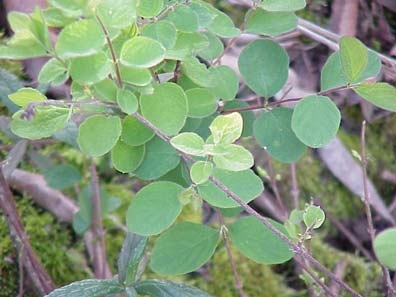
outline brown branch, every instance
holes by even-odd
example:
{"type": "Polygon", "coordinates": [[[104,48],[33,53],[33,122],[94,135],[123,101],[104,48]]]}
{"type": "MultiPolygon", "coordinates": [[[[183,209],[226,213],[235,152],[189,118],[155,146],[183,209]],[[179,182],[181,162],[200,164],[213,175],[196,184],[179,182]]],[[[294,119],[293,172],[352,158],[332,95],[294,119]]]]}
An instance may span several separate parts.
{"type": "Polygon", "coordinates": [[[21,219],[18,214],[16,205],[12,194],[3,174],[1,167],[0,168],[0,206],[5,216],[12,240],[20,256],[19,259],[24,260],[23,264],[29,277],[40,294],[45,295],[51,292],[56,288],[52,280],[40,262],[33,250],[23,226],[21,219]]]}

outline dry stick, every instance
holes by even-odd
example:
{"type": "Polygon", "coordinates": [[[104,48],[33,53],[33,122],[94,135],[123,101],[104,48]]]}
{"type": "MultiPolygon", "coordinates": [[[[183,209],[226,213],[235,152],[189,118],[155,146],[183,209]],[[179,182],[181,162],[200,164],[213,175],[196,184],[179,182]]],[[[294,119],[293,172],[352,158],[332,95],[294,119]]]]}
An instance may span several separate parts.
{"type": "Polygon", "coordinates": [[[48,294],[56,288],[54,283],[41,264],[31,246],[18,213],[16,205],[12,194],[3,174],[1,166],[0,167],[0,206],[5,216],[13,243],[19,254],[25,255],[19,259],[25,258],[23,264],[31,280],[41,295],[45,295],[48,294]]]}
{"type": "Polygon", "coordinates": [[[91,179],[91,204],[92,208],[91,217],[91,229],[93,236],[93,259],[94,273],[96,278],[103,279],[109,277],[111,277],[105,272],[108,271],[107,267],[108,265],[106,259],[104,231],[102,219],[102,206],[101,201],[99,181],[96,169],[96,166],[93,159],[91,159],[90,169],[91,179]]]}
{"type": "MultiPolygon", "coordinates": [[[[363,178],[363,185],[364,193],[363,202],[364,202],[368,225],[368,232],[370,236],[372,247],[375,239],[375,232],[370,205],[370,194],[368,190],[367,173],[367,162],[365,144],[366,146],[365,135],[366,125],[366,121],[363,121],[361,131],[361,159],[363,178]]],[[[396,297],[396,291],[393,286],[389,271],[384,265],[380,264],[382,269],[383,275],[388,291],[388,296],[392,297],[396,297]]]]}
{"type": "Polygon", "coordinates": [[[243,284],[240,279],[239,275],[237,271],[235,262],[233,258],[227,232],[225,223],[223,215],[217,209],[219,219],[221,226],[221,233],[226,249],[227,254],[232,271],[234,279],[234,283],[235,287],[239,294],[239,297],[247,297],[246,293],[243,290],[243,284]]]}

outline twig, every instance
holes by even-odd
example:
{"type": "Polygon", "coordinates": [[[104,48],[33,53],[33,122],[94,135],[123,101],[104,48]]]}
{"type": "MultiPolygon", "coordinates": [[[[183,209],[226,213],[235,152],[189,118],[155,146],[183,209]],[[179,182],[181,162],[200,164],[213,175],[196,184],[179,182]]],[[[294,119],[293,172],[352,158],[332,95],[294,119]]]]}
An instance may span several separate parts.
{"type": "Polygon", "coordinates": [[[102,219],[102,207],[99,182],[95,164],[93,159],[91,159],[90,169],[91,179],[91,186],[92,190],[91,195],[92,212],[91,219],[91,228],[93,236],[93,262],[95,277],[101,279],[109,277],[106,273],[107,269],[106,268],[108,265],[106,259],[105,244],[104,231],[102,219]]]}
{"type": "Polygon", "coordinates": [[[41,295],[46,295],[56,288],[54,283],[41,264],[32,248],[20,218],[18,214],[16,205],[12,194],[4,177],[1,166],[0,167],[0,206],[5,216],[12,240],[18,252],[18,254],[23,255],[25,260],[23,264],[31,280],[41,295]]]}
{"type": "MultiPolygon", "coordinates": [[[[365,137],[366,125],[366,121],[363,121],[361,131],[361,160],[363,176],[363,184],[364,194],[363,201],[365,206],[365,210],[368,224],[368,232],[370,236],[372,247],[375,239],[375,232],[370,205],[370,194],[368,190],[367,173],[367,161],[365,145],[366,145],[365,137]]],[[[388,296],[392,297],[396,297],[396,291],[392,283],[390,276],[389,271],[384,265],[380,264],[383,272],[383,276],[388,290],[388,296]]]]}
{"type": "Polygon", "coordinates": [[[296,167],[295,163],[291,163],[290,166],[291,184],[291,193],[293,200],[294,208],[297,209],[299,208],[299,190],[296,173],[296,167]]]}

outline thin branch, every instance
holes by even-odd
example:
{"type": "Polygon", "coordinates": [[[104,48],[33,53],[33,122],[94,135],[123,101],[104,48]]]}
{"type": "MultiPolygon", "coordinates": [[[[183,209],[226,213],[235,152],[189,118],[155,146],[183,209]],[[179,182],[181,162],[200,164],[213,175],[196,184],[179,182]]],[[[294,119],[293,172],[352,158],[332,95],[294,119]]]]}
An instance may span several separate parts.
{"type": "Polygon", "coordinates": [[[291,163],[290,166],[291,184],[291,195],[293,199],[294,208],[297,209],[299,208],[299,189],[297,179],[296,171],[296,167],[295,163],[291,163]]]}

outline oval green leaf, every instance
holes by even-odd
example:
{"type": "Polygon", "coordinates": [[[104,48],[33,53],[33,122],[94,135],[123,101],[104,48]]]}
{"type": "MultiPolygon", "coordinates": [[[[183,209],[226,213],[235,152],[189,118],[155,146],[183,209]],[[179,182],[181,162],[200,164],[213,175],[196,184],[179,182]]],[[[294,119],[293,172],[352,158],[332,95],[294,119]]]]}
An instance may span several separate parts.
{"type": "Polygon", "coordinates": [[[53,58],[49,60],[48,60],[41,69],[39,73],[38,80],[41,83],[49,83],[55,86],[61,85],[62,84],[68,79],[69,75],[68,70],[64,64],[63,64],[58,60],[54,58],[53,58]]]}
{"type": "Polygon", "coordinates": [[[9,99],[14,103],[19,106],[24,107],[31,103],[35,102],[39,102],[47,100],[47,97],[39,91],[35,89],[29,87],[25,87],[18,90],[18,91],[8,95],[9,99]]]}
{"type": "Polygon", "coordinates": [[[198,17],[197,15],[189,6],[185,5],[179,5],[169,13],[166,15],[165,20],[172,22],[179,31],[191,33],[197,31],[198,29],[198,17]]]}
{"type": "Polygon", "coordinates": [[[188,102],[188,116],[195,118],[202,118],[208,116],[212,114],[216,111],[217,107],[217,98],[209,91],[205,88],[193,88],[186,91],[186,94],[188,102]]]}
{"type": "Polygon", "coordinates": [[[96,12],[100,19],[104,24],[106,28],[115,28],[119,29],[124,28],[133,25],[136,19],[136,0],[101,0],[96,8],[96,12]]]}
{"type": "Polygon", "coordinates": [[[252,154],[246,149],[242,146],[233,144],[220,144],[215,146],[213,158],[214,163],[215,163],[217,168],[223,169],[231,171],[239,171],[246,170],[250,168],[254,165],[254,160],[252,154]]]}
{"type": "Polygon", "coordinates": [[[234,112],[227,115],[220,115],[215,118],[210,125],[209,128],[212,134],[214,143],[217,144],[221,143],[222,144],[230,144],[234,142],[241,136],[243,127],[243,120],[241,114],[234,112]]]}
{"type": "Polygon", "coordinates": [[[375,239],[373,245],[374,251],[379,262],[391,269],[396,271],[396,259],[395,255],[396,247],[396,228],[390,228],[378,234],[375,239]]]}
{"type": "Polygon", "coordinates": [[[111,157],[112,163],[115,169],[123,173],[127,173],[132,172],[142,163],[145,153],[145,149],[144,145],[140,146],[130,146],[122,142],[123,141],[118,141],[116,145],[112,148],[111,153],[111,157]]]}
{"type": "Polygon", "coordinates": [[[126,116],[122,122],[122,129],[121,140],[127,144],[133,146],[139,146],[144,144],[154,137],[154,132],[136,119],[135,117],[131,116],[126,116]]]}
{"type": "Polygon", "coordinates": [[[161,11],[163,9],[164,1],[162,0],[139,0],[137,6],[137,11],[138,15],[145,18],[149,18],[157,16],[161,11]]]}
{"type": "Polygon", "coordinates": [[[134,94],[130,91],[123,89],[118,89],[117,92],[117,103],[123,112],[127,114],[131,114],[137,111],[138,107],[138,100],[134,94]]]}
{"type": "Polygon", "coordinates": [[[156,22],[152,24],[149,24],[143,27],[141,34],[143,36],[149,37],[160,42],[166,49],[170,49],[171,48],[175,45],[177,37],[177,32],[175,27],[174,24],[168,21],[162,20],[163,21],[156,22]]]}
{"type": "Polygon", "coordinates": [[[326,145],[336,134],[339,128],[341,117],[340,112],[336,105],[326,96],[308,96],[299,101],[295,107],[292,117],[291,125],[294,132],[301,142],[310,147],[317,148],[326,145]]]}
{"type": "Polygon", "coordinates": [[[201,184],[206,182],[212,173],[213,171],[213,165],[211,162],[205,161],[196,161],[191,167],[190,172],[191,180],[196,184],[201,184]]]}
{"type": "Polygon", "coordinates": [[[70,70],[70,74],[73,80],[81,84],[93,84],[101,81],[108,76],[112,69],[110,62],[107,57],[102,51],[96,54],[84,57],[78,57],[71,60],[70,70]]]}
{"type": "Polygon", "coordinates": [[[239,89],[239,79],[237,75],[234,70],[229,67],[224,65],[220,65],[220,66],[208,68],[212,77],[217,78],[213,82],[209,89],[214,95],[226,101],[233,100],[236,96],[239,89]]]}
{"type": "Polygon", "coordinates": [[[198,134],[191,132],[185,132],[179,134],[171,139],[171,143],[174,147],[180,151],[184,152],[184,153],[196,156],[203,156],[205,155],[204,146],[204,141],[198,134]]]}
{"type": "Polygon", "coordinates": [[[145,68],[138,68],[128,67],[121,65],[120,66],[121,77],[124,82],[129,83],[133,85],[140,86],[145,86],[151,83],[152,79],[152,76],[150,70],[145,68]]]}
{"type": "Polygon", "coordinates": [[[214,252],[218,241],[219,235],[218,231],[206,226],[189,222],[183,222],[173,227],[160,236],[156,241],[153,249],[150,264],[150,268],[157,273],[165,275],[178,275],[187,273],[196,270],[210,259],[214,252]]]}
{"type": "Polygon", "coordinates": [[[387,83],[376,83],[374,84],[362,84],[354,88],[355,92],[364,99],[381,108],[391,111],[396,111],[396,88],[391,85],[387,83]]]}
{"type": "Polygon", "coordinates": [[[323,210],[318,206],[312,205],[310,205],[304,209],[303,218],[304,223],[307,228],[317,229],[318,228],[324,223],[325,219],[325,214],[323,210]]]}
{"type": "Polygon", "coordinates": [[[340,58],[343,71],[349,83],[355,82],[361,75],[366,67],[368,62],[368,50],[364,44],[354,37],[345,36],[340,39],[339,45],[340,49],[340,58]]]}

